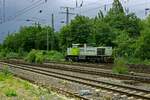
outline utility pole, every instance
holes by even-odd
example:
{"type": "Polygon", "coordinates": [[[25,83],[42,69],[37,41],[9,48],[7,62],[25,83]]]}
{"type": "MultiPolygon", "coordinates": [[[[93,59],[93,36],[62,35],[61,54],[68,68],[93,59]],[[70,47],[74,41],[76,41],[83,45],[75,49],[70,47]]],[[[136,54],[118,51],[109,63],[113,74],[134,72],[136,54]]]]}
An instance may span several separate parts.
{"type": "Polygon", "coordinates": [[[54,26],[54,14],[52,12],[51,18],[52,28],[51,41],[51,50],[53,50],[53,46],[54,36],[53,37],[55,29],[54,26]]]}
{"type": "Polygon", "coordinates": [[[5,0],[3,0],[3,22],[5,22],[5,0]]]}
{"type": "Polygon", "coordinates": [[[62,14],[66,14],[66,23],[68,26],[69,22],[69,15],[75,15],[75,13],[70,13],[70,10],[74,10],[74,8],[70,7],[60,7],[66,10],[66,12],[59,12],[62,14]]]}
{"type": "MultiPolygon", "coordinates": [[[[55,31],[54,24],[54,14],[52,12],[51,19],[51,23],[52,27],[51,25],[52,29],[51,40],[51,51],[53,48],[53,39],[54,41],[53,37],[54,29],[55,31]]],[[[47,30],[47,53],[49,50],[49,36],[48,27],[47,30]]]]}
{"type": "Polygon", "coordinates": [[[2,1],[0,0],[0,24],[2,24],[2,1]]]}
{"type": "MultiPolygon", "coordinates": [[[[75,13],[71,13],[70,10],[74,10],[74,8],[70,7],[60,7],[66,10],[65,12],[59,12],[62,14],[66,14],[66,25],[70,24],[69,23],[69,18],[70,20],[69,15],[75,15],[75,13]]],[[[67,47],[70,45],[68,44],[70,40],[71,39],[67,39],[67,47]]],[[[70,34],[69,35],[70,37],[70,34]]]]}
{"type": "Polygon", "coordinates": [[[55,30],[54,25],[54,14],[52,12],[52,16],[51,23],[52,21],[52,26],[53,32],[55,30]]]}
{"type": "Polygon", "coordinates": [[[49,50],[49,38],[48,27],[47,28],[47,53],[49,50]]]}

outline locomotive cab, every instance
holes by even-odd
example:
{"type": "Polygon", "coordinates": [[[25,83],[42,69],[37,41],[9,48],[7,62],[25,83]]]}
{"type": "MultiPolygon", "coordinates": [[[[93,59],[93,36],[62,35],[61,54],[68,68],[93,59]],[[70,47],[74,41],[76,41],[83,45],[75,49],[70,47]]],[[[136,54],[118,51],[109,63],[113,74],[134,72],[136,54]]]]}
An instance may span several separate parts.
{"type": "Polygon", "coordinates": [[[97,47],[97,55],[102,55],[111,56],[112,54],[112,47],[97,47]]]}

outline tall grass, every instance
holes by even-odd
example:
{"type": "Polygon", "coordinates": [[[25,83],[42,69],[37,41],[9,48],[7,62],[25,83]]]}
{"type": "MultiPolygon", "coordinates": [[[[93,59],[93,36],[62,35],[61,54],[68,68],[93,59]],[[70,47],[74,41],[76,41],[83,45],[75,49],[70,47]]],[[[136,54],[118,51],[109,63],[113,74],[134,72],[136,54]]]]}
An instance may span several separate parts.
{"type": "Polygon", "coordinates": [[[2,70],[0,72],[0,81],[5,81],[7,79],[12,77],[12,74],[9,69],[8,66],[3,66],[2,70]]]}
{"type": "Polygon", "coordinates": [[[128,66],[126,64],[124,59],[123,58],[119,58],[115,60],[115,66],[113,68],[113,73],[122,74],[128,74],[129,70],[128,72],[128,66]]]}
{"type": "Polygon", "coordinates": [[[15,89],[7,88],[5,91],[5,95],[8,97],[12,97],[17,96],[16,90],[15,89]]]}

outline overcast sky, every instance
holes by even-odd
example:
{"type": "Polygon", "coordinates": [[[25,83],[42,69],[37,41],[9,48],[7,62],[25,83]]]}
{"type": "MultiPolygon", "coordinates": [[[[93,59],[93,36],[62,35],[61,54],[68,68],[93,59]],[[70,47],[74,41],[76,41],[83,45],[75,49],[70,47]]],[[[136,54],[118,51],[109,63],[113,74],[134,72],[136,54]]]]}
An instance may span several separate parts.
{"type": "MultiPolygon", "coordinates": [[[[38,22],[38,21],[43,25],[47,25],[47,24],[51,25],[51,14],[54,13],[55,19],[55,29],[58,30],[59,30],[62,25],[61,21],[66,21],[65,18],[65,14],[60,14],[61,11],[65,11],[66,10],[60,8],[65,6],[69,7],[73,7],[75,8],[74,10],[70,10],[70,12],[74,13],[78,13],[78,14],[87,16],[92,17],[96,16],[97,13],[100,8],[105,14],[108,11],[111,6],[111,4],[113,0],[83,0],[83,5],[82,7],[77,7],[76,9],[76,0],[5,0],[6,1],[5,14],[6,17],[5,18],[6,22],[2,24],[0,24],[0,43],[8,33],[9,32],[13,32],[18,31],[18,30],[20,26],[31,25],[34,23],[30,21],[30,22],[24,21],[28,19],[38,22]],[[106,11],[104,5],[106,5],[106,11]],[[39,12],[42,11],[41,13],[39,12]]],[[[120,0],[125,8],[129,8],[129,11],[132,12],[136,13],[138,17],[143,18],[145,17],[145,8],[149,8],[150,6],[150,0],[120,0]]],[[[3,14],[2,9],[2,2],[3,0],[0,0],[0,22],[3,14]]],[[[77,0],[78,2],[78,6],[80,6],[82,4],[82,0],[77,0]]],[[[70,15],[70,20],[74,18],[75,15],[70,15]]]]}

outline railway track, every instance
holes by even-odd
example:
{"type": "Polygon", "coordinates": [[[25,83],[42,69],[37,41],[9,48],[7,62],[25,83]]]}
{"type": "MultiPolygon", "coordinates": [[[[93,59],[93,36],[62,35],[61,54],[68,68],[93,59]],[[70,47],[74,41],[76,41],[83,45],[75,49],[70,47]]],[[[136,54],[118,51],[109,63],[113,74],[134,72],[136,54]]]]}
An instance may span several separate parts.
{"type": "MultiPolygon", "coordinates": [[[[91,86],[96,88],[100,88],[108,90],[115,92],[121,93],[122,94],[126,94],[126,95],[135,97],[143,99],[148,100],[150,99],[150,90],[146,90],[133,87],[129,86],[122,85],[116,84],[111,83],[102,81],[89,78],[81,77],[83,76],[71,75],[66,73],[64,74],[65,73],[51,71],[46,68],[45,68],[34,66],[23,64],[16,64],[8,63],[4,63],[0,62],[3,64],[6,64],[12,67],[18,68],[20,69],[29,71],[45,75],[55,77],[57,78],[66,80],[76,82],[82,84],[86,84],[84,85],[91,86]]],[[[85,97],[84,99],[86,99],[85,97]]]]}
{"type": "MultiPolygon", "coordinates": [[[[103,64],[87,63],[86,62],[82,63],[76,62],[62,62],[50,61],[46,61],[45,64],[52,64],[50,63],[59,64],[70,65],[79,66],[83,66],[89,68],[87,67],[92,68],[90,67],[95,68],[105,69],[112,70],[113,66],[115,65],[111,63],[107,64],[103,63],[103,64]]],[[[135,65],[137,64],[127,64],[128,68],[130,72],[141,73],[145,73],[143,74],[147,73],[145,74],[150,74],[150,65],[145,65],[139,64],[135,65]]],[[[17,59],[10,59],[10,61],[17,61],[19,60],[17,59]]],[[[20,60],[18,61],[23,61],[24,60],[20,60]]]]}
{"type": "MultiPolygon", "coordinates": [[[[104,64],[100,64],[88,63],[84,63],[70,62],[58,62],[53,61],[49,62],[45,62],[48,64],[49,63],[54,63],[58,64],[56,63],[63,64],[71,65],[80,66],[91,67],[95,68],[108,69],[109,69],[109,70],[113,68],[114,65],[110,63],[108,64],[102,63],[104,64]]],[[[129,71],[134,72],[141,73],[145,73],[150,74],[150,65],[141,65],[131,64],[127,64],[127,65],[129,69],[129,71]]]]}
{"type": "Polygon", "coordinates": [[[49,64],[51,63],[47,64],[34,64],[28,63],[17,61],[4,61],[2,62],[17,64],[24,64],[34,66],[40,66],[46,68],[57,69],[69,71],[74,72],[83,73],[93,75],[97,75],[106,77],[110,77],[119,79],[128,80],[132,80],[141,82],[150,83],[150,77],[142,76],[133,75],[117,74],[111,72],[113,71],[107,70],[96,68],[91,68],[87,67],[89,68],[82,66],[77,66],[71,65],[59,64],[53,63],[49,64]]]}

